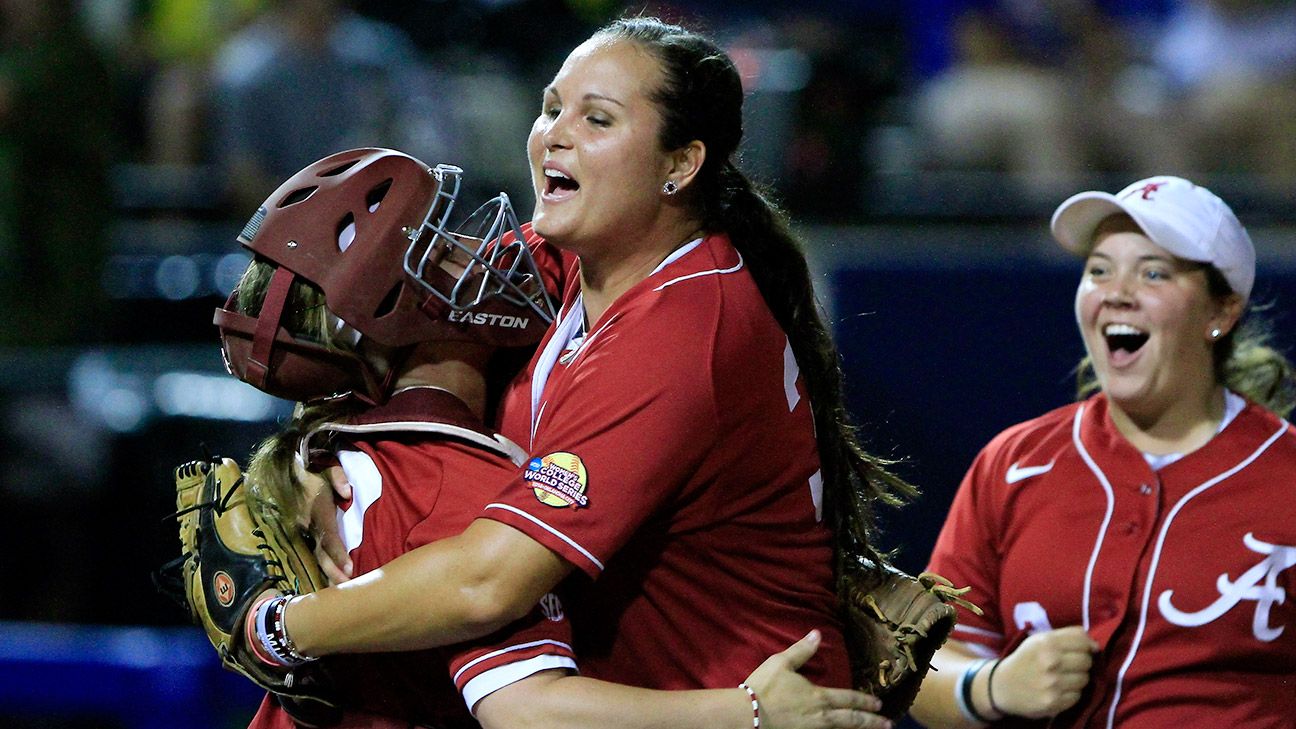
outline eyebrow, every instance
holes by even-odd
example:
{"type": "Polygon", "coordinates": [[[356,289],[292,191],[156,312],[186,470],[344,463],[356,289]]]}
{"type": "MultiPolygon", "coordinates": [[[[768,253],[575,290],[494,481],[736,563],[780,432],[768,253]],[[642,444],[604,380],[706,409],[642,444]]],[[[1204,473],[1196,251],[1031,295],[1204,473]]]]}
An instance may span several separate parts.
{"type": "MultiPolygon", "coordinates": [[[[1139,256],[1136,263],[1161,262],[1180,267],[1189,270],[1205,265],[1198,262],[1188,260],[1176,257],[1172,255],[1168,256],[1153,254],[1139,256]]],[[[1114,261],[1113,257],[1108,254],[1099,252],[1091,252],[1087,258],[1099,258],[1109,261],[1114,261]]]]}
{"type": "MultiPolygon", "coordinates": [[[[593,100],[599,100],[608,102],[624,108],[625,104],[616,98],[592,92],[584,95],[582,99],[586,101],[593,100]]],[[[544,94],[550,94],[561,99],[561,95],[557,92],[556,88],[551,85],[545,87],[544,94]]]]}

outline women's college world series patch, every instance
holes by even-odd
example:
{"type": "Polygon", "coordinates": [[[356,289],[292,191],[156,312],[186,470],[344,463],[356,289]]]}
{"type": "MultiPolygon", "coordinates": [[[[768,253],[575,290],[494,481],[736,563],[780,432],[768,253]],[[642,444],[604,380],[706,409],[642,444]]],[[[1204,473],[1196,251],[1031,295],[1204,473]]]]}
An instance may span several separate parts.
{"type": "Polygon", "coordinates": [[[588,499],[585,493],[588,481],[587,472],[581,459],[574,454],[565,452],[557,452],[538,458],[532,458],[528,463],[523,477],[530,483],[537,498],[540,502],[553,507],[564,508],[569,506],[584,507],[588,505],[588,499]]]}

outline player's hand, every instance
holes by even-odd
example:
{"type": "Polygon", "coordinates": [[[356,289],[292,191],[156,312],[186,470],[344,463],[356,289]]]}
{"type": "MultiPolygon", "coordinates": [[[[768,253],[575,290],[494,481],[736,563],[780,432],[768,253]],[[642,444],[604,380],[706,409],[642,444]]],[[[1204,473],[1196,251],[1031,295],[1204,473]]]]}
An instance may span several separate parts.
{"type": "Polygon", "coordinates": [[[1090,680],[1090,669],[1098,646],[1080,626],[1070,626],[1031,635],[1011,654],[1001,660],[990,687],[997,707],[1008,714],[1034,718],[1051,717],[1073,706],[1090,680]]]}
{"type": "Polygon", "coordinates": [[[855,690],[826,688],[814,685],[797,671],[814,655],[821,642],[821,634],[816,630],[785,650],[765,660],[745,681],[757,694],[760,706],[762,729],[890,729],[892,722],[872,712],[881,708],[881,702],[873,696],[855,690]]]}
{"type": "Polygon", "coordinates": [[[307,502],[310,530],[316,541],[314,552],[321,569],[331,584],[339,584],[348,580],[353,576],[353,566],[339,529],[336,513],[337,500],[350,499],[351,488],[342,467],[330,467],[323,475],[299,470],[297,476],[303,487],[303,497],[307,502]]]}

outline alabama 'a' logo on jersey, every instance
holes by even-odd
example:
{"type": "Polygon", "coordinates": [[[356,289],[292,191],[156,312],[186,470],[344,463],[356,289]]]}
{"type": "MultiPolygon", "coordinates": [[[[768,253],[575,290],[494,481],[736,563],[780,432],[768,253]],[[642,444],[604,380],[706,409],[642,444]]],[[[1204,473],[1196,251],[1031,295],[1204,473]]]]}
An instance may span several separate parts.
{"type": "Polygon", "coordinates": [[[1296,547],[1265,543],[1247,532],[1242,539],[1247,548],[1262,556],[1258,563],[1245,571],[1234,581],[1227,573],[1219,575],[1216,584],[1219,594],[1219,598],[1201,610],[1189,612],[1174,606],[1174,590],[1163,591],[1158,598],[1158,607],[1168,621],[1181,627],[1197,627],[1213,622],[1243,601],[1255,601],[1255,609],[1252,624],[1252,632],[1259,641],[1269,642],[1276,640],[1284,631],[1286,626],[1270,624],[1271,610],[1274,605],[1284,603],[1287,597],[1278,579],[1280,573],[1296,564],[1296,547]]]}
{"type": "Polygon", "coordinates": [[[536,497],[540,502],[553,507],[562,508],[573,506],[577,508],[588,506],[588,498],[586,494],[588,475],[581,459],[574,454],[566,452],[556,452],[539,458],[533,458],[528,462],[524,475],[525,480],[530,484],[536,497]]]}

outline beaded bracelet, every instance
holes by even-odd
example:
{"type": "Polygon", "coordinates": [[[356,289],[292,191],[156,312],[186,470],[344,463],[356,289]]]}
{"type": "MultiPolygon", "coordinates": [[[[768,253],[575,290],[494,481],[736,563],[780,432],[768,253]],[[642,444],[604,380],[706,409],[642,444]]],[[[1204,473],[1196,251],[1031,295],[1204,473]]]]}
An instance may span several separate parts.
{"type": "Polygon", "coordinates": [[[760,707],[758,698],[756,692],[745,683],[740,683],[738,687],[744,689],[750,698],[753,711],[753,729],[759,729],[761,723],[760,716],[760,707]]]}
{"type": "Polygon", "coordinates": [[[978,712],[975,707],[972,696],[972,686],[977,673],[989,663],[991,659],[982,659],[968,665],[963,671],[957,684],[955,694],[956,704],[960,712],[966,719],[987,725],[991,720],[978,712]]]}

